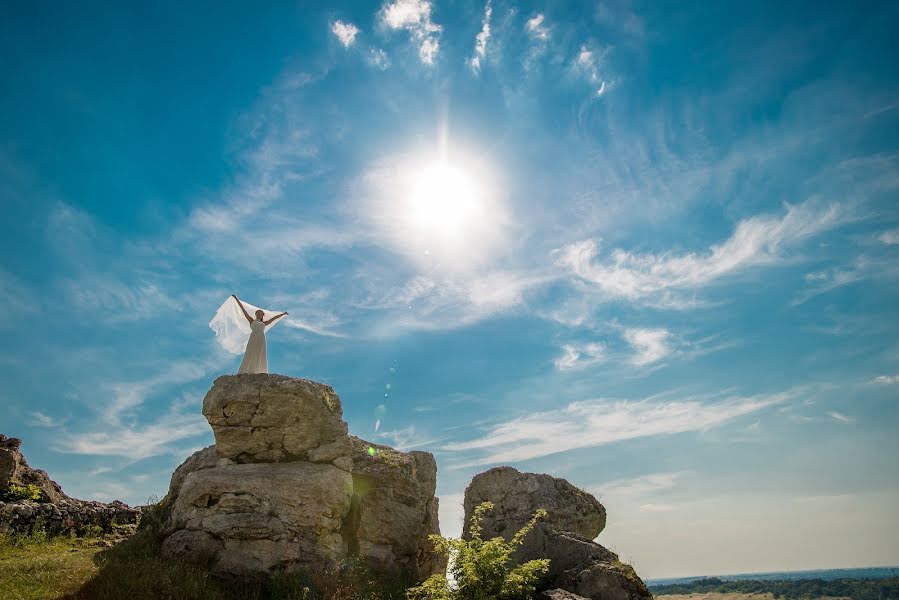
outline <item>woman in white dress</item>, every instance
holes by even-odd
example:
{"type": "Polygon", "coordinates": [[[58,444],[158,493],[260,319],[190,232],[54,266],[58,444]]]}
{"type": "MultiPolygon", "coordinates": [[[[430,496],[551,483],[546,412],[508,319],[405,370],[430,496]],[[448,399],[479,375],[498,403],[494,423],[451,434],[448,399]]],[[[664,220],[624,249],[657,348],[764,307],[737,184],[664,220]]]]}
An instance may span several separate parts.
{"type": "Polygon", "coordinates": [[[238,370],[238,374],[245,373],[268,373],[267,356],[265,334],[266,327],[287,314],[287,312],[283,312],[264,321],[264,311],[260,309],[255,312],[255,319],[250,316],[243,304],[236,295],[232,295],[250,325],[251,332],[249,337],[241,364],[238,370]]]}

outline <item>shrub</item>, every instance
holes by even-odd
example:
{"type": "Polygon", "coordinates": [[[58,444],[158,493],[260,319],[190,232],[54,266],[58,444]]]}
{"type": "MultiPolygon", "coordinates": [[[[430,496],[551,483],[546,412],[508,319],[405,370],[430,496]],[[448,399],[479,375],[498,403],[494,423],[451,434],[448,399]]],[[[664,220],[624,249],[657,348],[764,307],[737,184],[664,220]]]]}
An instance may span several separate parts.
{"type": "Polygon", "coordinates": [[[471,540],[444,538],[438,535],[430,535],[429,539],[434,543],[437,552],[454,558],[451,569],[455,583],[452,587],[444,574],[431,575],[422,585],[407,590],[407,599],[413,600],[526,600],[533,596],[538,579],[548,571],[549,559],[532,560],[510,568],[510,556],[523,541],[524,537],[534,526],[538,518],[546,517],[547,512],[542,509],[537,510],[532,519],[507,542],[500,536],[487,541],[482,540],[480,523],[484,513],[495,506],[490,502],[483,502],[477,506],[471,519],[471,540]]]}
{"type": "Polygon", "coordinates": [[[0,492],[0,501],[7,502],[13,502],[21,500],[39,501],[42,497],[42,492],[40,488],[33,484],[20,485],[16,484],[10,484],[7,489],[0,492]]]}

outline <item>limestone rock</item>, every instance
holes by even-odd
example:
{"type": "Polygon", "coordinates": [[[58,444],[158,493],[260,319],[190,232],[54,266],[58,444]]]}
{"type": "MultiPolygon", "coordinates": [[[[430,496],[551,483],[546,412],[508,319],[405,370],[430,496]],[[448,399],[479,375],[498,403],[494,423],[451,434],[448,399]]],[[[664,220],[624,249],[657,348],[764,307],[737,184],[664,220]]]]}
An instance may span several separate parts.
{"type": "Polygon", "coordinates": [[[539,508],[547,509],[548,515],[543,521],[562,531],[570,531],[591,539],[599,535],[606,523],[606,512],[604,507],[590,494],[574,486],[564,479],[554,477],[545,474],[523,473],[511,467],[505,466],[491,469],[474,477],[465,492],[464,506],[465,514],[463,537],[467,537],[470,518],[476,506],[487,499],[495,504],[494,508],[483,516],[481,537],[486,540],[500,535],[507,541],[531,519],[535,510],[539,508]]]}
{"type": "Polygon", "coordinates": [[[345,543],[341,535],[343,516],[349,512],[352,493],[352,476],[332,465],[298,461],[285,463],[227,464],[188,473],[173,504],[167,531],[173,532],[163,544],[164,556],[195,562],[211,562],[213,571],[222,574],[237,575],[307,566],[339,558],[345,554],[345,543]]]}
{"type": "Polygon", "coordinates": [[[350,435],[353,449],[353,504],[346,531],[349,555],[361,555],[383,568],[397,567],[412,574],[417,579],[422,580],[434,573],[446,570],[446,560],[433,551],[433,544],[426,538],[430,534],[439,534],[438,511],[438,500],[434,495],[436,488],[436,462],[430,453],[420,451],[400,452],[386,446],[372,443],[350,435]]]}
{"type": "Polygon", "coordinates": [[[57,483],[51,480],[45,471],[31,468],[20,451],[21,440],[17,438],[11,438],[0,433],[0,490],[6,490],[11,484],[24,485],[36,485],[42,492],[41,502],[56,503],[71,499],[65,494],[57,483]]]}
{"type": "Polygon", "coordinates": [[[434,553],[428,534],[439,533],[436,491],[436,461],[427,452],[401,452],[347,435],[340,399],[328,385],[276,375],[258,374],[218,377],[204,400],[203,411],[215,433],[217,444],[193,454],[174,472],[163,506],[163,556],[208,565],[218,574],[239,575],[301,568],[358,556],[376,568],[398,571],[418,581],[446,568],[445,560],[434,553]]]}
{"type": "Polygon", "coordinates": [[[550,566],[541,587],[560,588],[594,600],[651,600],[652,595],[631,566],[621,562],[615,553],[592,541],[569,532],[558,531],[539,523],[528,535],[525,542],[513,556],[514,560],[521,562],[537,558],[550,558],[550,566]]]}
{"type": "Polygon", "coordinates": [[[552,590],[541,597],[560,600],[583,597],[593,600],[651,600],[652,596],[632,567],[621,562],[616,554],[592,541],[605,525],[605,510],[596,499],[562,479],[540,474],[522,473],[510,467],[499,467],[475,476],[464,493],[465,525],[463,537],[470,538],[469,523],[475,507],[487,499],[496,505],[483,516],[481,538],[488,539],[500,535],[508,541],[529,520],[539,507],[548,510],[548,518],[540,519],[511,557],[516,564],[540,558],[550,559],[549,570],[539,583],[538,590],[552,590]]]}
{"type": "Polygon", "coordinates": [[[170,507],[180,492],[184,479],[188,474],[205,469],[212,468],[218,465],[220,459],[219,458],[214,444],[194,453],[181,465],[176,469],[171,478],[168,492],[161,502],[163,506],[170,507]]]}
{"type": "Polygon", "coordinates": [[[540,593],[539,598],[541,600],[589,600],[589,599],[562,589],[556,588],[554,589],[546,590],[540,593]]]}
{"type": "Polygon", "coordinates": [[[203,412],[214,432],[218,455],[242,463],[274,462],[306,459],[309,451],[347,436],[347,426],[342,417],[342,406],[339,398],[330,386],[307,380],[267,374],[242,374],[218,377],[203,401],[203,412]]]}

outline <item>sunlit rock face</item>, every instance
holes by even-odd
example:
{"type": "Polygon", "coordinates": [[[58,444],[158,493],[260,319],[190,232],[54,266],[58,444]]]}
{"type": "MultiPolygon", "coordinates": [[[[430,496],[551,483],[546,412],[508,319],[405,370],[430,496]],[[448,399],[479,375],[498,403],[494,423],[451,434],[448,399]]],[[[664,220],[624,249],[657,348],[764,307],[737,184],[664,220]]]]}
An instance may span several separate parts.
{"type": "Polygon", "coordinates": [[[467,488],[464,495],[465,523],[463,537],[470,538],[470,521],[476,506],[485,500],[494,503],[494,509],[486,512],[481,522],[483,540],[501,536],[508,541],[541,507],[549,513],[525,537],[522,544],[511,558],[518,563],[546,557],[550,560],[549,570],[539,586],[544,598],[567,599],[582,597],[594,600],[650,600],[652,596],[633,568],[620,562],[616,554],[591,540],[605,528],[606,510],[593,496],[562,479],[543,474],[523,473],[511,467],[497,467],[475,476],[467,488]]]}
{"type": "Polygon", "coordinates": [[[476,505],[488,500],[494,503],[494,508],[486,514],[482,524],[482,538],[487,540],[499,535],[509,539],[531,519],[536,508],[545,508],[549,514],[543,521],[557,529],[576,533],[589,539],[595,538],[604,529],[606,522],[606,510],[592,495],[574,486],[564,479],[544,474],[524,473],[506,465],[491,469],[474,477],[465,492],[464,505],[466,516],[463,535],[467,537],[470,517],[476,505]]]}
{"type": "Polygon", "coordinates": [[[339,397],[330,386],[307,380],[267,374],[245,374],[218,378],[204,400],[203,412],[213,429],[217,443],[192,455],[174,472],[168,493],[161,503],[167,514],[164,529],[163,555],[169,558],[211,565],[216,574],[241,576],[255,573],[314,568],[350,557],[363,557],[375,568],[397,571],[419,581],[445,567],[426,536],[437,532],[436,464],[432,455],[425,452],[401,452],[348,435],[339,397]]]}

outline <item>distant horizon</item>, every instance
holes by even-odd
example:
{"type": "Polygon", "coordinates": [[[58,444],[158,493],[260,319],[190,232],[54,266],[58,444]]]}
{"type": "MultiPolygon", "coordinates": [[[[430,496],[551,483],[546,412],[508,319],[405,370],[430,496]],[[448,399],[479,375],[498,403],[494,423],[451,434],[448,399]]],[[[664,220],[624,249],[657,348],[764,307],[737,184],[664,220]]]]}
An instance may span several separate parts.
{"type": "Polygon", "coordinates": [[[701,575],[643,578],[647,585],[653,585],[663,581],[676,581],[709,578],[732,577],[741,577],[751,578],[754,576],[773,575],[810,574],[822,572],[838,572],[853,571],[876,570],[899,570],[899,565],[894,566],[845,567],[792,570],[765,571],[753,572],[729,573],[707,574],[701,575]]]}

